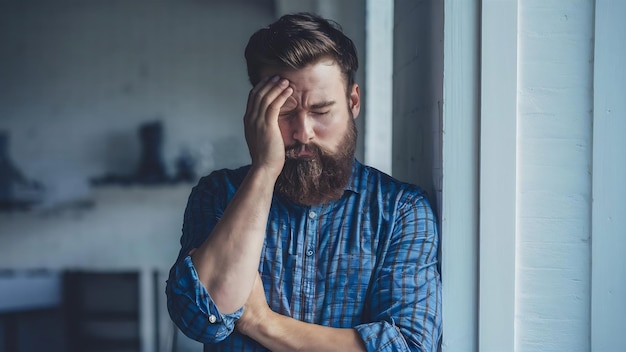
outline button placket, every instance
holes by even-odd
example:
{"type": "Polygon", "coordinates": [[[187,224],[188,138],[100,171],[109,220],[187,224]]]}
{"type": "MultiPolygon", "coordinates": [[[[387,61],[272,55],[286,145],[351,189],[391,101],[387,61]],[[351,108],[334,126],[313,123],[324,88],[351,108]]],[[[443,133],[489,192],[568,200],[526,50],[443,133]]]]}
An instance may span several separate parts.
{"type": "MultiPolygon", "coordinates": [[[[305,266],[304,275],[305,275],[303,284],[304,294],[307,297],[311,297],[315,292],[316,264],[316,260],[314,255],[317,241],[318,219],[319,209],[314,207],[309,209],[306,215],[307,217],[307,223],[304,259],[305,266]]],[[[314,315],[314,307],[313,300],[304,300],[305,314],[304,318],[306,321],[313,321],[314,315]]]]}

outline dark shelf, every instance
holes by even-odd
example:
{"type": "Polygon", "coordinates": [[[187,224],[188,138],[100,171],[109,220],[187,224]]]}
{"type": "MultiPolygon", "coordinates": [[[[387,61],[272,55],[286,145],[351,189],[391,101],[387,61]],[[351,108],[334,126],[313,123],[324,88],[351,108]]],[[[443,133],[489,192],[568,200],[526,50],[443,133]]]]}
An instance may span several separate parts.
{"type": "Polygon", "coordinates": [[[140,351],[139,280],[139,272],[97,272],[72,271],[64,273],[64,303],[69,351],[83,352],[88,351],[92,352],[105,351],[127,352],[140,351]]]}

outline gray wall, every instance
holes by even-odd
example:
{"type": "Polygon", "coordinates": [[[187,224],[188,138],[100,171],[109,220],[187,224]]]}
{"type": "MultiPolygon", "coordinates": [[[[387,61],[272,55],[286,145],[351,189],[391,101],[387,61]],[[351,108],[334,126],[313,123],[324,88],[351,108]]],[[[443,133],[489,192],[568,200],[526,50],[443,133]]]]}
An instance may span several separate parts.
{"type": "Polygon", "coordinates": [[[392,172],[394,177],[420,185],[426,190],[435,210],[440,208],[441,182],[442,178],[441,141],[441,113],[443,97],[443,2],[426,0],[420,1],[404,1],[395,1],[394,12],[393,128],[393,144],[392,151],[393,157],[392,172]]]}
{"type": "Polygon", "coordinates": [[[11,130],[11,154],[26,174],[36,176],[47,164],[61,162],[72,174],[92,177],[108,172],[132,172],[140,155],[136,129],[141,122],[162,120],[166,129],[164,154],[168,167],[184,147],[190,149],[201,161],[200,170],[204,172],[215,167],[233,166],[247,161],[248,157],[241,131],[241,118],[248,86],[242,53],[249,34],[274,18],[269,2],[236,0],[232,1],[79,1],[3,1],[1,6],[0,57],[0,128],[11,130]]]}

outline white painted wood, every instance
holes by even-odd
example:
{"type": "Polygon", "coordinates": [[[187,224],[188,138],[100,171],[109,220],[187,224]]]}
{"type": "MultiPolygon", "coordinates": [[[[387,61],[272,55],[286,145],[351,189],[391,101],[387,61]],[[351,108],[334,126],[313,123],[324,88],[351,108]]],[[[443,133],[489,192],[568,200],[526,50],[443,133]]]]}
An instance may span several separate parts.
{"type": "Polygon", "coordinates": [[[593,132],[593,192],[592,221],[592,281],[591,320],[591,351],[606,352],[623,350],[626,345],[626,335],[623,328],[626,324],[626,256],[624,252],[626,248],[626,188],[624,184],[626,177],[626,99],[624,99],[626,90],[626,42],[623,37],[626,32],[626,23],[623,18],[626,13],[626,2],[619,0],[596,0],[595,7],[594,113],[593,132]]]}
{"type": "Polygon", "coordinates": [[[482,3],[481,58],[481,129],[480,164],[480,210],[479,311],[479,348],[480,352],[501,351],[514,351],[515,262],[516,210],[516,140],[517,72],[517,8],[518,4],[516,0],[483,0],[482,3]]]}
{"type": "Polygon", "coordinates": [[[476,0],[470,1],[445,1],[443,107],[442,156],[443,170],[441,232],[444,330],[442,350],[448,352],[477,351],[478,343],[478,163],[480,80],[480,65],[479,61],[480,49],[480,2],[476,0]]]}
{"type": "Polygon", "coordinates": [[[586,352],[590,350],[590,262],[591,186],[591,156],[593,29],[593,2],[585,0],[554,0],[547,2],[518,2],[518,39],[517,180],[516,292],[515,351],[572,351],[586,352]]]}
{"type": "Polygon", "coordinates": [[[393,10],[393,1],[367,0],[366,5],[366,55],[367,59],[365,63],[366,84],[365,95],[365,112],[364,151],[365,163],[389,174],[392,170],[392,123],[393,101],[393,10]]]}
{"type": "Polygon", "coordinates": [[[141,297],[139,310],[140,320],[140,332],[141,350],[144,352],[149,352],[157,350],[156,342],[155,319],[157,319],[157,313],[155,310],[155,299],[156,301],[154,286],[154,272],[148,267],[144,267],[140,269],[139,276],[139,292],[141,297]]]}

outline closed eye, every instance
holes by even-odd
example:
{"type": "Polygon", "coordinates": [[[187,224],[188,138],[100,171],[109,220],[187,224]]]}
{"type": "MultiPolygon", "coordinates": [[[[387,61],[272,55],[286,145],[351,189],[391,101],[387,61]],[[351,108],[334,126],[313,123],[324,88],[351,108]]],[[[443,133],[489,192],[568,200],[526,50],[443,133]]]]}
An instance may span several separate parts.
{"type": "Polygon", "coordinates": [[[296,113],[296,111],[294,110],[290,111],[283,111],[279,113],[279,117],[280,119],[284,119],[293,117],[296,113]]]}

